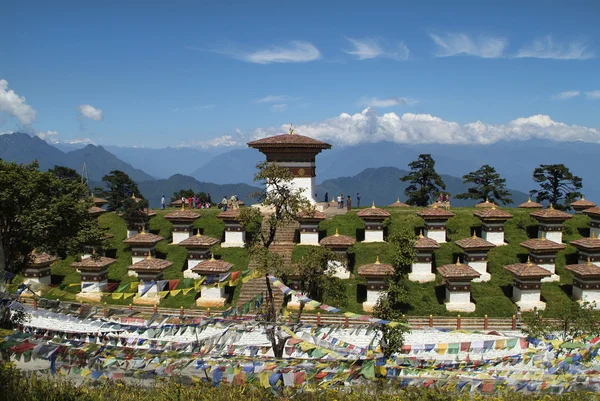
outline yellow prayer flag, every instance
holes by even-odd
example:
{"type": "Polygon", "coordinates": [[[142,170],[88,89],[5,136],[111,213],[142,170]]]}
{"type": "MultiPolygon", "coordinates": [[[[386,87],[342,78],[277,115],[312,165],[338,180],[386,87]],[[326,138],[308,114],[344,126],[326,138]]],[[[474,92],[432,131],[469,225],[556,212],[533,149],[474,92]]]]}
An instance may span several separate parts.
{"type": "Polygon", "coordinates": [[[179,294],[181,291],[181,289],[177,289],[179,290],[171,290],[170,293],[171,296],[175,296],[179,294]]]}
{"type": "Polygon", "coordinates": [[[136,293],[132,293],[134,292],[130,293],[124,293],[123,298],[124,299],[128,299],[133,297],[136,293]]]}
{"type": "Polygon", "coordinates": [[[138,288],[139,284],[139,282],[135,281],[136,282],[131,282],[130,286],[130,290],[131,289],[133,290],[138,288]]]}
{"type": "Polygon", "coordinates": [[[123,294],[124,293],[112,293],[112,299],[113,299],[117,300],[122,298],[123,294]]]}
{"type": "Polygon", "coordinates": [[[158,293],[160,298],[165,298],[169,293],[169,291],[161,291],[158,293]]]}
{"type": "Polygon", "coordinates": [[[182,289],[183,295],[187,295],[193,288],[185,288],[187,289],[182,289]]]}

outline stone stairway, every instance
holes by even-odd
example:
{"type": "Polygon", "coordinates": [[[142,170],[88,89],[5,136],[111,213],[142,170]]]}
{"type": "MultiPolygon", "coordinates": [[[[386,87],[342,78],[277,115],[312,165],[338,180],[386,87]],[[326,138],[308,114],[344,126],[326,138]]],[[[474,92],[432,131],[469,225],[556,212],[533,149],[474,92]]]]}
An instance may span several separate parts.
{"type": "MultiPolygon", "coordinates": [[[[288,265],[292,263],[292,254],[294,247],[294,240],[296,232],[299,226],[298,222],[293,222],[278,229],[274,241],[268,249],[282,256],[284,264],[288,265]]],[[[261,293],[267,296],[267,287],[264,276],[256,279],[252,279],[242,285],[241,291],[238,299],[237,306],[242,305],[261,293]]],[[[276,310],[279,310],[283,304],[284,296],[279,289],[272,287],[273,291],[274,299],[276,310]]],[[[257,266],[251,261],[249,265],[251,269],[257,266]]]]}

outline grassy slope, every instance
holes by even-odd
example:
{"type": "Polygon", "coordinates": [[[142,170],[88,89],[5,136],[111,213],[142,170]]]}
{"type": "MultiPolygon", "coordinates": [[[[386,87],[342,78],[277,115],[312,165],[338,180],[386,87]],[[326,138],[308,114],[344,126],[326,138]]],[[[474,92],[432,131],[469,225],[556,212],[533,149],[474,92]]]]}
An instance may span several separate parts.
{"type": "MultiPolygon", "coordinates": [[[[491,282],[472,284],[472,296],[477,307],[472,316],[510,316],[515,313],[516,307],[510,299],[512,278],[504,269],[504,265],[526,260],[527,251],[518,244],[537,231],[537,223],[528,214],[526,210],[508,209],[515,217],[505,225],[505,238],[508,244],[490,251],[488,269],[492,276],[491,282]]],[[[470,236],[475,228],[480,235],[480,221],[472,215],[474,208],[459,208],[451,210],[457,215],[447,223],[449,242],[443,245],[435,254],[435,266],[455,262],[462,250],[452,242],[470,236]]],[[[554,315],[569,297],[573,275],[565,270],[563,266],[576,261],[576,249],[568,244],[566,250],[559,253],[556,260],[557,272],[561,277],[561,283],[547,283],[542,285],[542,297],[547,303],[546,317],[554,315]]],[[[411,309],[408,315],[455,315],[446,311],[443,304],[444,290],[442,277],[437,274],[437,281],[428,284],[409,283],[411,309]]],[[[126,228],[123,220],[113,213],[100,216],[99,224],[113,234],[112,244],[118,261],[108,269],[110,281],[132,282],[134,278],[127,276],[127,268],[130,264],[131,256],[128,249],[122,242],[125,238],[126,228]]],[[[169,212],[158,211],[158,215],[150,221],[150,230],[166,238],[157,247],[158,254],[172,262],[173,266],[165,271],[164,279],[183,279],[182,271],[186,264],[187,250],[175,245],[170,245],[171,225],[163,216],[169,212]]],[[[362,238],[364,225],[354,212],[321,222],[320,229],[327,235],[333,235],[338,227],[340,234],[362,238]]],[[[366,244],[358,242],[352,249],[355,271],[359,265],[373,262],[378,255],[382,262],[389,262],[388,244],[366,244]]],[[[388,208],[392,215],[388,231],[405,230],[418,230],[423,227],[423,221],[415,215],[416,208],[388,208]]],[[[202,210],[202,217],[193,225],[205,235],[222,238],[224,225],[216,216],[219,210],[202,210]]],[[[234,271],[248,268],[247,250],[214,246],[214,255],[234,264],[234,271]]],[[[563,237],[565,242],[588,235],[589,217],[577,215],[565,224],[563,237]]],[[[69,266],[74,259],[70,257],[53,265],[52,271],[56,283],[70,284],[80,282],[80,276],[69,266]]],[[[346,281],[349,302],[345,310],[361,313],[360,295],[363,291],[364,280],[356,276],[346,281]]],[[[160,306],[193,308],[196,292],[192,291],[186,295],[165,298],[160,306]]],[[[75,293],[79,290],[77,286],[61,285],[62,289],[68,292],[62,299],[73,299],[75,293]]],[[[293,259],[299,259],[306,250],[305,246],[296,246],[293,259]]],[[[104,302],[115,304],[128,304],[130,300],[114,300],[106,296],[104,302]]],[[[233,295],[233,303],[238,299],[240,286],[237,286],[233,295]]],[[[182,281],[177,288],[183,288],[182,281]]]]}

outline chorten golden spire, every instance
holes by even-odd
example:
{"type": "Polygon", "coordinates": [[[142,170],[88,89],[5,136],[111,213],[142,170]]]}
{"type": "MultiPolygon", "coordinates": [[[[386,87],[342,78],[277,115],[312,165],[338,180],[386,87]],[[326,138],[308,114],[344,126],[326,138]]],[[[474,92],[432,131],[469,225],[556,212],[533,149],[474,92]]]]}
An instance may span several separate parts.
{"type": "Polygon", "coordinates": [[[339,232],[338,228],[336,226],[336,230],[334,236],[338,237],[340,235],[339,232]]]}
{"type": "Polygon", "coordinates": [[[294,124],[290,123],[289,133],[290,135],[294,135],[295,134],[294,130],[293,125],[294,124]]]}
{"type": "Polygon", "coordinates": [[[146,234],[145,229],[145,228],[146,227],[142,226],[142,230],[141,230],[140,234],[145,235],[146,234]]]}
{"type": "Polygon", "coordinates": [[[527,261],[527,265],[530,266],[532,265],[531,259],[529,255],[528,256],[527,261]]]}
{"type": "Polygon", "coordinates": [[[587,266],[591,266],[592,265],[591,260],[591,259],[588,255],[587,262],[587,266]]]}
{"type": "Polygon", "coordinates": [[[460,261],[460,257],[457,257],[456,264],[458,266],[460,266],[461,265],[460,261]]]}
{"type": "Polygon", "coordinates": [[[419,238],[424,238],[423,232],[422,228],[419,233],[419,238]]]}
{"type": "Polygon", "coordinates": [[[151,251],[149,249],[146,259],[148,259],[148,260],[152,259],[151,251]]]}
{"type": "Polygon", "coordinates": [[[378,265],[380,264],[379,256],[377,254],[375,264],[378,265]]]}
{"type": "Polygon", "coordinates": [[[373,200],[371,208],[373,209],[376,208],[374,201],[373,200]]]}
{"type": "Polygon", "coordinates": [[[215,253],[211,252],[211,257],[210,261],[215,261],[214,254],[215,253]]]}

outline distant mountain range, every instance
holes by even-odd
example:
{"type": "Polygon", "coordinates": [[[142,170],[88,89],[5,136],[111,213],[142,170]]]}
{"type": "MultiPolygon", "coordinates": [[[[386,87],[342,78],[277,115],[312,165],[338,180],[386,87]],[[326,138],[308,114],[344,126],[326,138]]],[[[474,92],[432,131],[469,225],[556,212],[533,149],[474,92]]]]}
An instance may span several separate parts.
{"type": "MultiPolygon", "coordinates": [[[[582,176],[586,198],[600,201],[600,185],[596,185],[595,164],[600,151],[600,144],[580,143],[562,143],[547,141],[525,141],[521,142],[502,142],[491,145],[406,145],[384,142],[332,148],[317,156],[317,193],[320,200],[327,191],[331,197],[338,193],[350,194],[354,197],[359,191],[365,204],[374,201],[379,205],[391,204],[398,197],[405,201],[404,191],[406,184],[398,181],[406,172],[407,164],[421,153],[431,153],[436,163],[436,169],[443,177],[449,193],[453,195],[467,191],[459,177],[486,164],[492,165],[507,181],[507,187],[512,188],[513,199],[517,204],[527,199],[527,192],[536,186],[531,177],[534,168],[542,164],[564,163],[574,174],[582,176]]],[[[70,167],[80,172],[85,161],[91,183],[97,186],[103,176],[116,169],[123,171],[138,183],[142,192],[155,208],[163,194],[168,198],[175,192],[182,188],[211,193],[214,199],[235,194],[246,202],[252,203],[249,195],[257,190],[253,181],[255,165],[265,159],[261,153],[253,149],[231,147],[210,149],[170,148],[161,149],[106,147],[91,145],[58,145],[62,150],[36,137],[21,133],[0,136],[0,158],[26,164],[37,158],[43,170],[59,165],[70,167]]],[[[453,205],[473,204],[473,201],[461,201],[453,198],[453,205]]]]}

